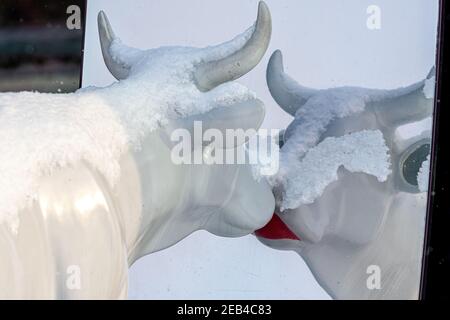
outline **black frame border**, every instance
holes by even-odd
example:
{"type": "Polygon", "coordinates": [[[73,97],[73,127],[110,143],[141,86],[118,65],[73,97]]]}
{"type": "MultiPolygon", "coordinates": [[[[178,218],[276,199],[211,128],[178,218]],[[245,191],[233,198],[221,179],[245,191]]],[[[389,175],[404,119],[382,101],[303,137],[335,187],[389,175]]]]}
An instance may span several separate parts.
{"type": "Polygon", "coordinates": [[[80,71],[79,76],[79,88],[83,87],[82,86],[83,77],[84,63],[84,59],[86,35],[86,29],[87,21],[86,23],[87,17],[88,4],[87,1],[89,0],[84,0],[83,3],[84,8],[81,8],[82,14],[82,34],[81,55],[80,71]]]}
{"type": "Polygon", "coordinates": [[[450,85],[450,1],[440,0],[436,63],[436,84],[433,123],[433,140],[431,154],[431,164],[427,211],[427,217],[425,231],[420,296],[420,300],[450,300],[450,242],[448,237],[450,226],[450,181],[450,150],[446,145],[446,139],[450,134],[450,127],[446,122],[450,117],[450,92],[444,89],[450,85]]]}

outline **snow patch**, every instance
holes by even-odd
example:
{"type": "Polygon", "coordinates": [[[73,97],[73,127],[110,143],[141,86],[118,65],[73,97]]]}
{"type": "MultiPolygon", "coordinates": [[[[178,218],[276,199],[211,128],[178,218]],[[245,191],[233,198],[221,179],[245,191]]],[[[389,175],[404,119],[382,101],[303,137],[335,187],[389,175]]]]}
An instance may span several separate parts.
{"type": "Polygon", "coordinates": [[[303,159],[290,163],[284,184],[282,200],[280,206],[282,211],[289,209],[294,209],[304,204],[310,204],[320,197],[327,186],[338,179],[337,170],[342,166],[351,172],[362,172],[375,176],[381,182],[386,181],[388,176],[391,172],[388,151],[382,133],[378,130],[366,130],[339,137],[329,137],[307,152],[303,159]]]}
{"type": "Polygon", "coordinates": [[[430,155],[428,155],[427,159],[423,162],[417,176],[418,186],[420,192],[427,192],[428,190],[429,179],[430,165],[430,155]]]}
{"type": "Polygon", "coordinates": [[[393,90],[386,90],[368,89],[356,87],[341,87],[324,90],[320,90],[313,96],[299,109],[295,115],[295,119],[288,128],[286,132],[288,138],[281,151],[280,167],[281,169],[277,179],[281,182],[285,179],[286,174],[285,169],[289,167],[288,164],[293,162],[302,158],[309,149],[317,144],[321,136],[325,131],[327,127],[334,119],[343,118],[353,114],[362,113],[365,109],[367,104],[394,98],[408,94],[420,88],[424,85],[424,80],[410,86],[393,90]]]}
{"type": "Polygon", "coordinates": [[[252,34],[254,26],[243,34],[224,44],[204,49],[180,47],[165,47],[144,51],[123,46],[119,39],[114,40],[111,50],[113,55],[134,63],[128,78],[105,88],[88,87],[71,94],[43,94],[35,92],[7,93],[0,93],[0,133],[1,137],[0,150],[0,223],[6,221],[17,229],[19,211],[29,206],[36,199],[41,177],[51,175],[55,169],[76,164],[83,160],[103,174],[110,184],[114,185],[120,175],[120,158],[126,152],[139,149],[144,136],[157,129],[170,120],[205,112],[217,107],[225,107],[235,103],[254,99],[255,95],[245,87],[234,82],[224,84],[206,93],[199,91],[193,80],[193,72],[199,63],[220,58],[241,48],[252,34]]]}

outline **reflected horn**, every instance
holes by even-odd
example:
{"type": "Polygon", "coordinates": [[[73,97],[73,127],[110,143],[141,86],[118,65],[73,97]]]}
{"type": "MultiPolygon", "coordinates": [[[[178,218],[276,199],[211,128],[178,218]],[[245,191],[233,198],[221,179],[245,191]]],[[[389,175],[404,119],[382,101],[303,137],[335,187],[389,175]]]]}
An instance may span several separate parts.
{"type": "Polygon", "coordinates": [[[266,78],[270,93],[279,106],[288,113],[294,116],[297,111],[305,104],[310,97],[317,93],[318,90],[308,88],[302,86],[286,74],[285,75],[283,64],[283,57],[281,51],[277,50],[272,55],[269,61],[266,74],[266,78]]]}
{"type": "Polygon", "coordinates": [[[388,91],[379,99],[370,103],[370,107],[372,107],[386,126],[390,126],[397,127],[403,124],[422,120],[428,117],[432,116],[434,101],[431,97],[427,97],[425,93],[424,88],[428,81],[433,81],[433,77],[435,76],[435,68],[433,67],[428,74],[426,79],[406,87],[388,91]]]}

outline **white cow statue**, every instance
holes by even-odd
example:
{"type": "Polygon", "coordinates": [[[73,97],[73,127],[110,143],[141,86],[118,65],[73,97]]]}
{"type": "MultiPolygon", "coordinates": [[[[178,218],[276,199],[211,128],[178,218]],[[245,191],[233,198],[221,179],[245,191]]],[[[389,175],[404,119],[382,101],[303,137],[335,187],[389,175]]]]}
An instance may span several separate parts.
{"type": "Polygon", "coordinates": [[[434,71],[430,72],[428,78],[408,87],[395,90],[380,90],[346,87],[318,90],[301,86],[284,72],[281,51],[276,51],[271,57],[267,70],[267,82],[272,95],[278,104],[295,118],[280,140],[281,149],[280,172],[272,181],[277,203],[277,214],[269,225],[256,233],[260,240],[271,247],[298,252],[305,261],[321,286],[334,298],[343,299],[418,299],[426,208],[427,170],[422,164],[427,162],[430,144],[430,133],[428,129],[421,134],[408,138],[402,138],[397,129],[401,126],[428,118],[432,113],[433,99],[425,94],[434,86],[434,71]],[[326,176],[331,167],[335,171],[326,187],[322,186],[314,174],[326,176]],[[380,176],[369,173],[376,170],[387,154],[390,161],[380,176]],[[376,139],[360,146],[343,143],[332,149],[340,141],[361,142],[364,136],[376,139]],[[305,163],[304,174],[297,177],[295,169],[291,170],[296,162],[305,163]],[[319,195],[309,192],[317,186],[322,188],[319,195]],[[333,166],[334,159],[343,159],[347,162],[333,166]],[[315,153],[324,155],[314,161],[315,153]],[[380,149],[377,144],[380,139],[384,147],[380,149]],[[378,159],[377,162],[370,163],[370,159],[378,159]],[[297,188],[303,183],[304,189],[297,188]]]}
{"type": "MultiPolygon", "coordinates": [[[[98,21],[101,47],[106,66],[119,81],[105,88],[86,88],[70,94],[14,93],[0,93],[0,284],[0,298],[51,299],[104,299],[127,298],[128,267],[142,256],[171,246],[195,231],[203,229],[220,236],[235,237],[247,235],[267,224],[274,212],[275,202],[270,186],[265,182],[255,180],[249,165],[189,164],[174,164],[172,133],[178,129],[194,130],[194,121],[200,121],[205,129],[257,129],[262,123],[265,113],[264,105],[247,88],[232,81],[248,72],[258,64],[267,49],[271,34],[271,18],[267,6],[261,1],[256,23],[243,34],[224,44],[201,49],[184,47],[164,47],[144,51],[126,46],[114,35],[105,13],[99,12],[98,21]]],[[[198,152],[198,144],[191,149],[183,152],[198,152]]],[[[237,144],[226,148],[240,148],[237,144]]]]}

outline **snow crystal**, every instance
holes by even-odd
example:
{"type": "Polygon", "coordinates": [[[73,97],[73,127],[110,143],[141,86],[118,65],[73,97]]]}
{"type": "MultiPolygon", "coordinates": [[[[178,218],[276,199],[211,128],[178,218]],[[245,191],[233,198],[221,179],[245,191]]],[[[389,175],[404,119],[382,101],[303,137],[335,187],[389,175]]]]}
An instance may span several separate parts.
{"type": "Polygon", "coordinates": [[[286,209],[294,209],[303,204],[309,204],[314,202],[316,198],[320,197],[327,186],[338,179],[337,170],[342,166],[351,172],[362,172],[375,176],[381,182],[385,181],[391,172],[388,151],[382,133],[378,130],[366,130],[339,137],[329,137],[308,151],[303,159],[291,163],[288,169],[288,173],[287,178],[284,183],[284,189],[280,205],[282,212],[286,209]]]}
{"type": "Polygon", "coordinates": [[[4,221],[17,224],[18,212],[30,205],[37,195],[39,181],[42,176],[49,175],[57,168],[72,165],[80,161],[85,161],[105,176],[112,186],[120,175],[120,157],[126,151],[139,149],[144,136],[173,119],[205,112],[217,107],[224,107],[239,102],[255,98],[254,94],[245,87],[234,82],[224,84],[206,93],[199,91],[194,82],[193,75],[196,66],[201,62],[219,58],[241,48],[251,35],[254,26],[241,35],[223,45],[203,49],[180,47],[165,47],[144,51],[140,51],[122,45],[119,39],[114,40],[111,50],[113,56],[120,55],[127,60],[135,62],[127,79],[105,88],[88,87],[70,94],[45,94],[33,92],[9,93],[0,93],[0,223],[4,221]]]}
{"type": "Polygon", "coordinates": [[[427,192],[428,190],[429,179],[430,163],[430,155],[428,155],[427,159],[423,162],[417,176],[418,185],[420,192],[427,192]]]}

